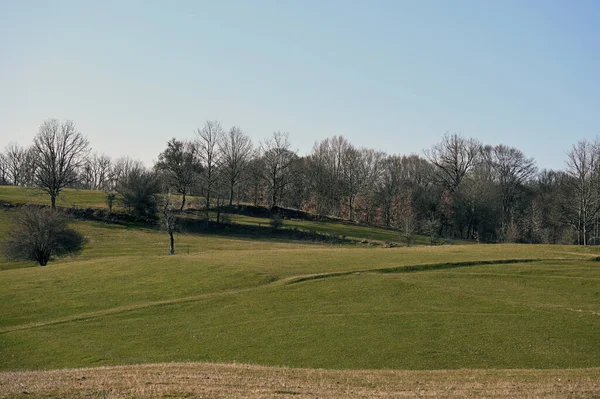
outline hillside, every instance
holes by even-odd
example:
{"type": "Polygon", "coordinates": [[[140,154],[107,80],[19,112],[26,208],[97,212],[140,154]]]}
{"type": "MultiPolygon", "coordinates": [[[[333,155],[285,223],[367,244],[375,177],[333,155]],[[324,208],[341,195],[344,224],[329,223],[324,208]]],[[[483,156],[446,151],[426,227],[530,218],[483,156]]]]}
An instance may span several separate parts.
{"type": "MultiPolygon", "coordinates": [[[[42,268],[26,262],[0,261],[0,366],[0,393],[18,394],[12,381],[25,381],[36,396],[47,389],[61,396],[78,396],[75,392],[100,393],[104,384],[123,386],[126,397],[139,392],[179,396],[207,394],[219,398],[257,385],[230,364],[253,364],[294,369],[252,368],[265,376],[281,375],[288,389],[258,384],[256,397],[317,393],[334,397],[339,379],[357,395],[393,397],[403,388],[394,379],[399,377],[412,393],[427,374],[426,388],[437,395],[465,384],[466,393],[478,398],[477,389],[490,389],[490,398],[524,391],[524,397],[543,397],[568,391],[576,398],[599,394],[600,340],[600,271],[597,248],[550,245],[454,245],[389,248],[359,245],[341,245],[209,234],[181,234],[176,237],[176,256],[168,256],[168,236],[162,231],[134,225],[75,220],[71,224],[88,238],[82,253],[57,260],[42,268]],[[223,365],[146,366],[126,369],[135,376],[134,382],[118,382],[113,368],[87,370],[84,391],[69,391],[71,378],[81,378],[82,371],[50,372],[54,379],[38,373],[10,374],[18,371],[175,362],[209,362],[223,365]],[[228,372],[241,385],[224,387],[218,379],[208,386],[169,380],[183,390],[149,387],[181,370],[183,377],[231,368],[228,372]],[[448,370],[427,372],[333,371],[338,370],[448,370]],[[569,379],[570,384],[554,381],[560,375],[569,379]],[[462,369],[478,369],[473,376],[462,369]],[[308,390],[312,383],[322,388],[308,390]]],[[[0,212],[0,240],[10,234],[9,223],[16,210],[9,208],[0,212]]]]}
{"type": "MultiPolygon", "coordinates": [[[[396,242],[400,241],[398,230],[377,226],[363,225],[352,223],[339,219],[327,218],[323,220],[315,220],[315,216],[307,213],[294,211],[296,212],[287,212],[298,217],[294,218],[286,218],[283,222],[283,227],[287,229],[298,229],[304,231],[313,231],[321,234],[341,236],[357,240],[366,240],[373,241],[379,244],[386,242],[396,242]]],[[[105,192],[93,190],[86,190],[64,189],[57,201],[57,206],[64,208],[84,208],[107,209],[105,202],[105,192]]],[[[5,203],[18,205],[27,204],[47,205],[49,203],[48,196],[38,189],[10,186],[0,186],[0,204],[5,203]]],[[[261,215],[243,213],[238,211],[239,207],[233,207],[232,212],[224,213],[231,223],[242,225],[263,227],[267,228],[269,224],[271,211],[263,207],[254,207],[262,210],[261,215]]],[[[202,198],[190,196],[186,208],[192,217],[205,218],[205,212],[197,207],[203,202],[202,198]]],[[[415,235],[413,245],[429,245],[429,238],[421,235],[415,235]]],[[[468,241],[456,240],[453,242],[464,244],[468,241]]],[[[217,214],[212,211],[210,216],[214,219],[217,214]]],[[[118,202],[114,209],[119,211],[118,202]]]]}

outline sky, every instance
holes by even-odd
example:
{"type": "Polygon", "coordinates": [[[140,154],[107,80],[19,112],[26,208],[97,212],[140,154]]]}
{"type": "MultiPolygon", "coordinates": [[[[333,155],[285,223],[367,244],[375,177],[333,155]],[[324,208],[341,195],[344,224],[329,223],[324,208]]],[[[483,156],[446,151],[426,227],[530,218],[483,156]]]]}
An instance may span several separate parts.
{"type": "Polygon", "coordinates": [[[289,132],[292,145],[301,155],[309,153],[315,142],[334,135],[342,135],[354,144],[400,154],[420,153],[440,141],[445,132],[457,133],[491,144],[508,144],[535,158],[540,168],[563,169],[567,151],[580,139],[595,139],[600,131],[600,4],[597,0],[397,1],[226,1],[28,1],[0,0],[0,151],[11,141],[29,146],[40,124],[47,118],[70,119],[87,136],[94,151],[116,157],[128,155],[151,165],[170,138],[191,139],[206,120],[219,120],[225,128],[238,125],[257,143],[276,131],[289,132]]]}

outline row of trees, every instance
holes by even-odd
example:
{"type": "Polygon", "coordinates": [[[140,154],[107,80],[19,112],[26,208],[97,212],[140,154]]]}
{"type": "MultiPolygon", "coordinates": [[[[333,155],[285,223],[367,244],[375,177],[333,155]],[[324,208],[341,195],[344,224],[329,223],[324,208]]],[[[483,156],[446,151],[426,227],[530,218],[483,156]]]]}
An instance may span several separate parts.
{"type": "Polygon", "coordinates": [[[41,187],[49,193],[53,207],[61,190],[66,186],[119,192],[123,206],[134,212],[152,214],[157,210],[152,194],[161,190],[179,194],[181,198],[178,208],[183,210],[190,194],[204,197],[202,206],[206,209],[237,203],[297,208],[321,215],[336,216],[363,223],[378,224],[397,228],[408,241],[416,231],[434,237],[472,239],[487,242],[578,243],[584,245],[597,243],[600,235],[600,146],[597,142],[581,141],[569,150],[565,170],[537,170],[534,160],[515,148],[502,145],[491,146],[456,134],[446,134],[441,141],[419,155],[393,155],[367,148],[358,148],[339,135],[316,142],[310,154],[301,157],[292,147],[287,133],[278,132],[257,145],[238,126],[225,130],[218,121],[208,121],[188,140],[170,139],[153,167],[148,169],[140,162],[126,157],[115,160],[103,155],[90,154],[89,144],[73,123],[48,120],[42,124],[31,147],[26,149],[11,143],[0,157],[0,183],[41,187]]]}

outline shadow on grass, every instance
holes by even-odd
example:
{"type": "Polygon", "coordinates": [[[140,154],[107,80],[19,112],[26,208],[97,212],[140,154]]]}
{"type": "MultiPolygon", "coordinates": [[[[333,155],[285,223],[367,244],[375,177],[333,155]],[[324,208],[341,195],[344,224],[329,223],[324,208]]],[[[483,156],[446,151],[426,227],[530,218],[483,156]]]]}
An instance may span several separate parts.
{"type": "Polygon", "coordinates": [[[205,233],[213,235],[228,237],[233,237],[243,239],[278,241],[297,241],[315,243],[322,243],[338,245],[356,244],[356,241],[334,234],[329,234],[297,229],[283,228],[274,229],[269,226],[251,225],[247,225],[232,223],[218,223],[214,221],[210,221],[198,219],[179,218],[178,223],[183,233],[205,233]]]}
{"type": "Polygon", "coordinates": [[[470,261],[458,262],[451,262],[431,264],[400,266],[386,268],[374,269],[367,269],[341,272],[327,273],[301,277],[291,280],[286,284],[294,284],[308,281],[335,277],[339,277],[362,273],[377,273],[381,274],[404,273],[439,270],[451,269],[478,266],[487,265],[512,264],[521,263],[531,263],[541,261],[541,259],[502,259],[500,260],[470,261]]]}

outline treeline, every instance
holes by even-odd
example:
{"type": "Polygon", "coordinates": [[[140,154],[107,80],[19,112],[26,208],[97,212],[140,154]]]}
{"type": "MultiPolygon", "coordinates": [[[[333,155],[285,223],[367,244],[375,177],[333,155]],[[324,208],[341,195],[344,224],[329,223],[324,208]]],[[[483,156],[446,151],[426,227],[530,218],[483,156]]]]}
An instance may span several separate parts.
{"type": "Polygon", "coordinates": [[[184,210],[188,195],[204,197],[202,207],[207,210],[240,203],[301,209],[323,216],[334,216],[362,223],[395,227],[407,242],[416,232],[432,237],[471,239],[480,242],[565,243],[596,244],[600,242],[600,144],[583,140],[569,150],[564,170],[538,170],[534,161],[517,148],[500,145],[492,146],[455,134],[448,134],[421,155],[399,155],[355,146],[339,135],[316,142],[310,154],[302,156],[293,149],[288,133],[276,132],[268,139],[256,144],[238,127],[224,129],[218,121],[208,121],[188,140],[170,139],[152,169],[128,157],[113,160],[105,155],[91,154],[88,142],[71,121],[48,120],[42,124],[31,147],[25,149],[11,142],[0,156],[0,183],[40,187],[49,193],[53,205],[63,187],[103,190],[115,200],[114,192],[119,193],[120,203],[130,211],[151,214],[157,210],[152,195],[160,191],[181,195],[179,208],[184,210]]]}

